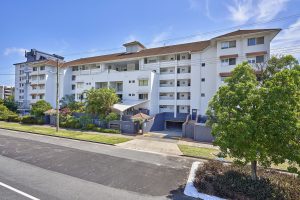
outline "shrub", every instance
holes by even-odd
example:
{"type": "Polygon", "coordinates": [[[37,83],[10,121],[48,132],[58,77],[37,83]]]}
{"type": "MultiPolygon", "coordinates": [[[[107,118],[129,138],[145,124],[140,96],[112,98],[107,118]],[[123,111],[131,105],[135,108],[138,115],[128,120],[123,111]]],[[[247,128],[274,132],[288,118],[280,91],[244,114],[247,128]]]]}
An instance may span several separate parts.
{"type": "Polygon", "coordinates": [[[105,121],[108,122],[115,120],[119,120],[120,118],[120,116],[116,113],[112,112],[110,113],[105,117],[105,121]]]}
{"type": "Polygon", "coordinates": [[[110,129],[106,129],[98,127],[94,128],[93,130],[97,132],[106,133],[118,134],[121,132],[118,130],[110,129]]]}
{"type": "Polygon", "coordinates": [[[37,124],[37,119],[32,116],[26,115],[28,116],[24,116],[21,120],[21,123],[26,124],[37,124]]]}
{"type": "Polygon", "coordinates": [[[20,122],[21,120],[21,118],[16,114],[10,114],[9,116],[8,114],[6,121],[9,122],[20,122]]]}
{"type": "Polygon", "coordinates": [[[203,193],[215,195],[223,198],[236,199],[255,199],[259,200],[268,199],[300,199],[300,178],[293,175],[282,173],[272,170],[258,169],[259,178],[256,180],[252,180],[250,172],[251,171],[249,166],[242,167],[237,165],[224,165],[223,163],[216,161],[209,161],[197,169],[194,184],[198,191],[203,193]]]}
{"type": "Polygon", "coordinates": [[[34,104],[32,105],[31,114],[32,115],[36,117],[39,117],[44,116],[44,112],[50,110],[52,108],[50,104],[44,100],[40,100],[38,101],[34,104]]]}
{"type": "Polygon", "coordinates": [[[92,118],[86,115],[82,116],[79,118],[79,120],[80,124],[83,129],[85,129],[88,124],[92,124],[92,118]]]}
{"type": "Polygon", "coordinates": [[[14,114],[14,113],[10,111],[7,107],[2,104],[0,104],[0,120],[4,121],[7,120],[8,116],[12,114],[14,114]]]}
{"type": "Polygon", "coordinates": [[[85,128],[85,130],[95,130],[93,129],[97,126],[94,124],[87,124],[85,128]]]}

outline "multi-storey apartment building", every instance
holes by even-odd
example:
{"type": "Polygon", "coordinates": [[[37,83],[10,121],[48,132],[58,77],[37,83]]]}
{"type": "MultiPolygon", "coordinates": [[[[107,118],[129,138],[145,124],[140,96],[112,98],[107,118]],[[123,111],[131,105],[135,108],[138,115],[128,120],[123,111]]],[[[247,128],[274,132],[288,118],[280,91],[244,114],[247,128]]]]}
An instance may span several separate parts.
{"type": "Polygon", "coordinates": [[[15,66],[15,100],[19,105],[19,109],[25,113],[30,110],[30,106],[37,101],[42,99],[48,101],[53,107],[55,104],[55,96],[56,86],[55,88],[56,80],[56,65],[57,61],[62,62],[64,58],[60,56],[54,54],[50,54],[39,51],[35,49],[31,49],[31,51],[25,52],[26,62],[18,63],[14,64],[15,66]]]}
{"type": "MultiPolygon", "coordinates": [[[[270,43],[275,36],[279,33],[280,29],[255,29],[253,30],[239,30],[215,37],[209,40],[148,49],[144,45],[137,41],[124,44],[126,51],[119,53],[83,58],[64,63],[62,70],[62,76],[60,86],[61,97],[65,95],[73,95],[77,101],[81,101],[84,97],[84,91],[93,88],[101,88],[106,87],[115,89],[117,93],[122,101],[114,106],[115,110],[125,115],[129,115],[140,111],[149,113],[151,115],[156,115],[160,121],[182,122],[189,113],[194,120],[197,115],[205,115],[209,101],[223,82],[225,77],[230,76],[230,73],[236,65],[244,61],[251,63],[261,63],[266,61],[270,56],[270,43]],[[165,115],[158,114],[165,113],[165,115]]],[[[45,94],[50,93],[55,96],[53,90],[45,88],[45,94]]],[[[16,87],[18,86],[20,77],[16,75],[16,87]]],[[[20,70],[17,64],[16,70],[20,70]]],[[[54,100],[45,98],[52,102],[54,100]]],[[[32,97],[33,93],[28,94],[32,97]]]]}
{"type": "Polygon", "coordinates": [[[14,87],[10,86],[0,85],[0,99],[7,99],[9,97],[14,95],[14,87]]]}

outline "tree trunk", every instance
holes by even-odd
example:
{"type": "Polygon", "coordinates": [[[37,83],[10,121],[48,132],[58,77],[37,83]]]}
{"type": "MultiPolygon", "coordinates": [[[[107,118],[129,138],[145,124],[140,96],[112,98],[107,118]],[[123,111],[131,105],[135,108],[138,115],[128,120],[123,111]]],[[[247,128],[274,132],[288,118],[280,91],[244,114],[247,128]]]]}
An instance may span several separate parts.
{"type": "Polygon", "coordinates": [[[257,161],[251,161],[251,174],[252,180],[257,180],[257,161]]]}

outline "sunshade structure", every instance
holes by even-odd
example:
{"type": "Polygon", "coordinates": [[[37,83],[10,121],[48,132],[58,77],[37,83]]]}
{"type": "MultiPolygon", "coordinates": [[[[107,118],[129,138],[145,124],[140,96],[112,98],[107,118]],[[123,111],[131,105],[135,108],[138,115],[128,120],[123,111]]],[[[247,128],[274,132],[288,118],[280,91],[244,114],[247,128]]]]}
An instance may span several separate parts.
{"type": "Polygon", "coordinates": [[[51,109],[46,111],[43,113],[46,115],[55,115],[56,114],[56,110],[55,109],[51,109]]]}
{"type": "Polygon", "coordinates": [[[149,101],[150,100],[127,100],[120,103],[114,104],[112,107],[112,109],[121,113],[122,113],[130,108],[143,104],[149,101]]]}
{"type": "Polygon", "coordinates": [[[143,113],[139,113],[131,117],[132,119],[139,120],[148,120],[152,118],[152,117],[143,113]]]}

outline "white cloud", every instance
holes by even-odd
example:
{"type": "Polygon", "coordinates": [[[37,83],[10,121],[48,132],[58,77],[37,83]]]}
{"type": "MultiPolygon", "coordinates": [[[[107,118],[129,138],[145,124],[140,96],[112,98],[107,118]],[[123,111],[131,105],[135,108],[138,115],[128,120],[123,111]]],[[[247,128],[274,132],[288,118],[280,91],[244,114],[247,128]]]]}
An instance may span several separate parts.
{"type": "Polygon", "coordinates": [[[21,56],[24,56],[25,52],[25,51],[29,51],[24,48],[9,47],[11,48],[6,48],[4,51],[3,55],[6,56],[8,56],[12,54],[17,54],[21,56]]]}
{"type": "Polygon", "coordinates": [[[286,3],[290,0],[261,0],[258,4],[258,10],[257,21],[262,20],[271,20],[278,14],[286,8],[286,3]]]}
{"type": "Polygon", "coordinates": [[[288,0],[255,0],[257,1],[249,0],[234,0],[232,5],[228,5],[227,8],[230,14],[230,19],[235,22],[239,24],[243,24],[252,19],[255,21],[268,21],[274,19],[281,11],[285,10],[286,6],[286,4],[290,1],[288,0]]]}
{"type": "Polygon", "coordinates": [[[252,16],[253,18],[253,9],[252,0],[235,0],[234,3],[234,5],[228,5],[227,8],[230,13],[230,19],[235,22],[238,23],[244,23],[248,21],[252,16]]]}
{"type": "Polygon", "coordinates": [[[277,36],[276,36],[271,44],[271,53],[276,54],[291,54],[297,57],[298,58],[300,58],[300,49],[299,51],[300,43],[300,18],[297,19],[297,20],[286,29],[285,29],[277,36]]]}

